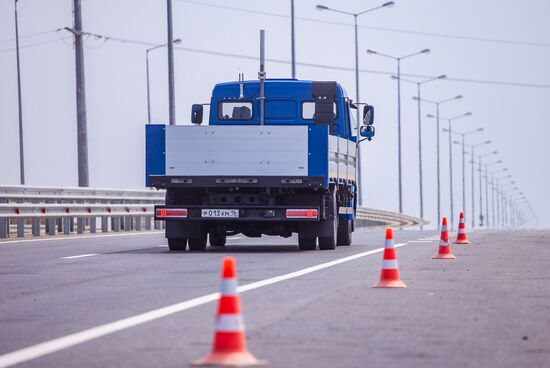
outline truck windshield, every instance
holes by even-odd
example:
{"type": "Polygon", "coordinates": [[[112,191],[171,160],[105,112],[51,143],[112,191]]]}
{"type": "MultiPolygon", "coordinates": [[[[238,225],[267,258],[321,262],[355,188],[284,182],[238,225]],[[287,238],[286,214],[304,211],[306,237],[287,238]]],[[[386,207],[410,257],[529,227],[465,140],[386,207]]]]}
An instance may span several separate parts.
{"type": "Polygon", "coordinates": [[[248,120],[252,119],[253,109],[252,103],[248,101],[223,101],[218,106],[218,118],[222,120],[248,120]]]}
{"type": "MultiPolygon", "coordinates": [[[[304,101],[302,104],[302,119],[307,120],[313,120],[313,118],[315,111],[315,102],[313,101],[304,101]]],[[[336,116],[337,114],[336,109],[336,105],[337,104],[333,103],[333,112],[336,116]]]]}

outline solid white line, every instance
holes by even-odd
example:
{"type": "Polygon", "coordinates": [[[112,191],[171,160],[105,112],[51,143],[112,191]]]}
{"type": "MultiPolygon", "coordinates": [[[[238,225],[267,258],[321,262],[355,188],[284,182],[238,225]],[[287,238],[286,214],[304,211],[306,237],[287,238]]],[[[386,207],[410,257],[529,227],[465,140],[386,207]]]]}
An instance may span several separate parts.
{"type": "Polygon", "coordinates": [[[435,240],[412,240],[410,241],[408,242],[410,243],[431,243],[435,240]]]}
{"type": "Polygon", "coordinates": [[[61,257],[61,259],[75,259],[89,257],[96,256],[100,254],[84,254],[82,255],[77,255],[73,256],[61,257]]]}
{"type": "MultiPolygon", "coordinates": [[[[0,368],[7,367],[24,362],[74,346],[104,336],[129,328],[199,306],[218,300],[220,293],[212,293],[203,296],[164,307],[109,323],[104,324],[25,348],[8,353],[0,356],[0,368]]],[[[244,285],[237,288],[240,293],[242,293],[277,283],[291,279],[351,261],[374,254],[382,252],[385,248],[379,248],[369,251],[360,253],[293,272],[244,285]]],[[[395,244],[395,247],[401,247],[408,243],[395,244]]]]}
{"type": "Polygon", "coordinates": [[[21,243],[35,242],[50,241],[60,240],[83,239],[88,239],[108,237],[129,236],[156,234],[162,233],[165,231],[143,231],[145,232],[125,233],[103,234],[94,235],[88,234],[83,234],[83,236],[63,236],[42,238],[30,239],[15,240],[9,241],[0,241],[0,246],[4,244],[21,243]]]}

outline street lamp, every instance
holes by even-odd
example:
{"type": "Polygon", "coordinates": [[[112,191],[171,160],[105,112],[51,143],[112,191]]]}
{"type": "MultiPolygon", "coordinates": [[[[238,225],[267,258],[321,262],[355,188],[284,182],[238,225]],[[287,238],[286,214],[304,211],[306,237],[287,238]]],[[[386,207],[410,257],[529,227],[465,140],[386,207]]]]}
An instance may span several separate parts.
{"type": "MultiPolygon", "coordinates": [[[[149,52],[156,49],[164,47],[168,45],[167,43],[159,45],[146,49],[146,72],[147,94],[147,106],[148,124],[151,124],[151,119],[150,98],[150,82],[149,61],[149,52]]],[[[173,44],[180,44],[182,40],[178,38],[173,41],[173,44]]]]}
{"type": "Polygon", "coordinates": [[[509,170],[506,168],[501,168],[491,172],[492,195],[492,221],[494,228],[498,228],[500,224],[500,210],[498,200],[498,189],[497,178],[495,178],[495,174],[503,173],[509,170]]]}
{"type": "Polygon", "coordinates": [[[18,0],[14,0],[15,23],[16,45],[17,78],[18,96],[18,109],[19,131],[19,152],[20,174],[20,184],[25,186],[24,154],[23,135],[22,105],[21,79],[20,64],[19,39],[18,24],[18,15],[17,6],[18,0]]]}
{"type": "Polygon", "coordinates": [[[487,140],[487,141],[472,145],[466,144],[465,145],[465,146],[470,148],[471,152],[466,154],[471,154],[471,177],[472,197],[471,195],[472,201],[472,228],[475,228],[475,186],[474,182],[475,172],[475,167],[474,156],[475,148],[485,145],[490,144],[492,140],[487,140]]]}
{"type": "Polygon", "coordinates": [[[480,227],[484,227],[483,222],[484,218],[483,213],[483,209],[482,204],[483,206],[482,193],[482,164],[483,158],[493,155],[497,154],[499,152],[497,151],[493,151],[478,156],[479,162],[479,173],[480,171],[479,180],[480,200],[480,227]]]}
{"type": "MultiPolygon", "coordinates": [[[[464,132],[452,131],[445,128],[444,127],[443,131],[447,131],[447,130],[451,133],[456,134],[461,136],[462,142],[456,141],[452,142],[456,144],[461,144],[462,148],[462,210],[465,214],[467,213],[466,208],[465,182],[465,158],[466,154],[465,147],[465,137],[472,134],[484,131],[484,128],[480,128],[464,132]]],[[[473,217],[473,212],[472,215],[473,217]]]]}
{"type": "Polygon", "coordinates": [[[471,111],[463,114],[456,116],[452,118],[446,118],[440,117],[444,120],[447,120],[448,124],[449,148],[449,163],[450,171],[449,169],[450,181],[450,202],[451,212],[450,216],[451,220],[451,226],[454,226],[454,201],[453,178],[453,171],[452,138],[452,122],[459,119],[470,116],[472,115],[471,111]]]}
{"type": "Polygon", "coordinates": [[[414,96],[413,100],[434,104],[436,107],[436,116],[437,122],[436,129],[437,151],[437,194],[438,220],[436,221],[438,224],[438,229],[441,221],[441,205],[440,174],[440,135],[439,112],[439,105],[456,100],[462,98],[462,95],[458,95],[454,97],[449,99],[437,101],[430,100],[414,96]]]}
{"type": "Polygon", "coordinates": [[[402,56],[395,56],[381,53],[368,49],[366,54],[372,55],[376,55],[392,59],[397,62],[397,86],[398,84],[397,92],[398,120],[398,183],[399,205],[399,212],[402,213],[403,212],[402,199],[402,180],[401,149],[401,104],[400,81],[401,81],[400,68],[401,60],[422,54],[426,54],[430,53],[430,49],[424,49],[420,51],[402,56]]]}
{"type": "MultiPolygon", "coordinates": [[[[356,90],[356,103],[360,103],[359,84],[359,58],[358,35],[358,27],[357,20],[359,16],[386,7],[391,7],[396,4],[392,0],[376,7],[356,13],[349,12],[331,8],[323,5],[317,5],[316,9],[320,11],[330,11],[351,16],[353,16],[354,20],[355,42],[355,68],[356,90]]],[[[356,180],[358,189],[358,201],[360,206],[363,204],[362,199],[361,182],[362,184],[361,175],[361,165],[360,144],[357,145],[356,160],[357,175],[356,180]]],[[[360,111],[357,108],[356,115],[356,122],[357,136],[358,138],[361,125],[360,111]]]]}
{"type": "MultiPolygon", "coordinates": [[[[420,194],[419,198],[420,202],[420,218],[424,218],[423,203],[423,183],[422,160],[422,137],[421,114],[421,85],[441,79],[445,79],[447,75],[440,75],[440,76],[427,79],[420,81],[415,81],[407,79],[401,78],[401,80],[410,83],[416,84],[417,88],[417,100],[418,104],[417,108],[418,112],[418,133],[419,163],[419,190],[420,194]]],[[[392,74],[392,79],[398,79],[398,77],[392,74]]]]}
{"type": "Polygon", "coordinates": [[[450,181],[450,218],[451,228],[454,224],[454,212],[453,179],[452,174],[453,170],[452,163],[452,133],[451,135],[452,126],[451,125],[453,121],[472,115],[471,111],[463,114],[456,116],[452,118],[444,118],[439,116],[435,116],[431,114],[428,114],[427,117],[432,118],[442,119],[448,121],[449,143],[449,149],[450,181]]]}
{"type": "MultiPolygon", "coordinates": [[[[490,216],[489,215],[489,191],[488,193],[489,182],[488,167],[500,164],[502,163],[502,159],[494,162],[483,165],[485,166],[485,180],[486,178],[485,184],[486,200],[485,198],[486,204],[486,209],[487,227],[491,226],[491,224],[489,221],[490,216]]],[[[492,216],[494,220],[494,212],[492,212],[492,216]]],[[[494,226],[494,222],[492,222],[493,227],[494,226]]],[[[494,207],[493,205],[493,209],[494,211],[494,207]]]]}

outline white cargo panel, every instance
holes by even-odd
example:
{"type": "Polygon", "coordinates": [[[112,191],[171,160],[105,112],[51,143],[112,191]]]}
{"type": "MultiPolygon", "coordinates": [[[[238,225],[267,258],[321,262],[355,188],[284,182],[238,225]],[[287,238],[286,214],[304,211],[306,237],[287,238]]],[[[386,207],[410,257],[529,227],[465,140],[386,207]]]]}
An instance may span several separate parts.
{"type": "Polygon", "coordinates": [[[308,126],[166,126],[166,175],[181,176],[247,175],[278,176],[308,176],[308,126]]]}

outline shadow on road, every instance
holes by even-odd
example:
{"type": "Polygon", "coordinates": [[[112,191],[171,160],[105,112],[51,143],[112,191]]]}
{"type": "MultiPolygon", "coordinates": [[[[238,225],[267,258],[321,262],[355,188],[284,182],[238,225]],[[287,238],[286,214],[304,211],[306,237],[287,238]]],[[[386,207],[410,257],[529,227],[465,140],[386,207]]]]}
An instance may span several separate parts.
{"type": "Polygon", "coordinates": [[[168,254],[172,255],[181,254],[208,254],[223,253],[227,254],[236,253],[299,253],[300,251],[297,245],[229,245],[222,247],[207,247],[205,251],[191,251],[187,250],[182,252],[173,252],[168,250],[168,247],[159,246],[144,248],[119,251],[104,253],[105,254],[113,255],[120,254],[168,254]]]}

